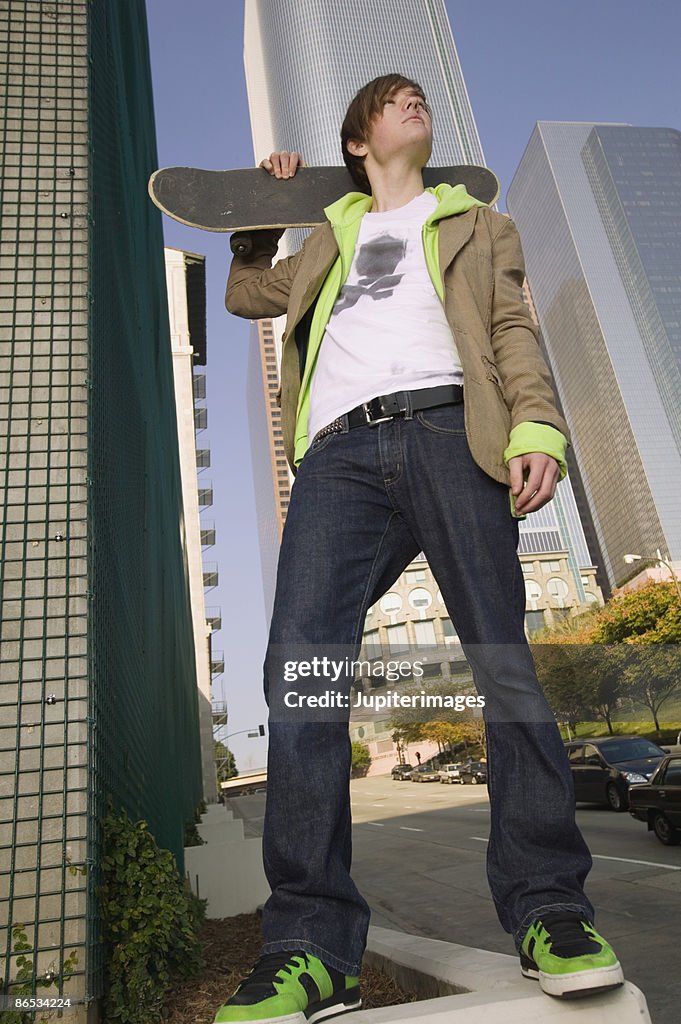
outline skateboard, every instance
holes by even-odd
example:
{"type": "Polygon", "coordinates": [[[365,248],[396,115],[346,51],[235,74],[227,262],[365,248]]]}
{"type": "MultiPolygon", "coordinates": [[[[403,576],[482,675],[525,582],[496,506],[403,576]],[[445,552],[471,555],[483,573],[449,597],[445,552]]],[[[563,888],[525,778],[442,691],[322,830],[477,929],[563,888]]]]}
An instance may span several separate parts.
{"type": "MultiPolygon", "coordinates": [[[[278,179],[262,168],[226,170],[209,170],[187,167],[162,168],[154,172],[149,179],[148,190],[155,205],[172,218],[188,226],[215,232],[232,232],[231,247],[233,252],[246,256],[250,249],[249,235],[241,234],[252,230],[313,227],[325,221],[324,208],[349,191],[358,191],[346,167],[302,167],[298,168],[292,179],[278,179]]],[[[472,164],[439,168],[424,168],[423,178],[426,188],[443,182],[453,185],[463,183],[470,195],[490,205],[498,199],[501,190],[496,175],[487,168],[472,164]]]]}

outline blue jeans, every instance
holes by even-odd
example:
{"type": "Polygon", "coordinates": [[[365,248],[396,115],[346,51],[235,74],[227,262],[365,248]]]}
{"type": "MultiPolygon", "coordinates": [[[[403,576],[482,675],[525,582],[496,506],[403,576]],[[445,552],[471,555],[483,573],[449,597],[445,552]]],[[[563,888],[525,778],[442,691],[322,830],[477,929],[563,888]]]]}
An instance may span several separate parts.
{"type": "MultiPolygon", "coordinates": [[[[358,658],[367,609],[381,598],[421,549],[427,558],[471,668],[478,693],[484,695],[491,821],[486,871],[498,918],[518,948],[533,919],[546,908],[582,911],[593,921],[594,911],[582,888],[593,861],[576,823],[573,784],[563,743],[538,681],[524,630],[525,588],[517,550],[520,527],[511,514],[508,488],[485,473],[472,458],[464,429],[464,404],[455,404],[414,412],[382,423],[343,430],[320,438],[306,452],[294,481],[280,549],[274,606],[264,667],[264,689],[269,708],[268,786],[263,839],[264,868],[272,891],[262,911],[263,953],[302,948],[347,974],[359,975],[371,910],[351,879],[350,744],[347,721],[273,716],[271,695],[282,690],[280,663],[271,652],[307,645],[342,647],[358,658]]],[[[349,694],[350,677],[341,684],[349,694]]]]}

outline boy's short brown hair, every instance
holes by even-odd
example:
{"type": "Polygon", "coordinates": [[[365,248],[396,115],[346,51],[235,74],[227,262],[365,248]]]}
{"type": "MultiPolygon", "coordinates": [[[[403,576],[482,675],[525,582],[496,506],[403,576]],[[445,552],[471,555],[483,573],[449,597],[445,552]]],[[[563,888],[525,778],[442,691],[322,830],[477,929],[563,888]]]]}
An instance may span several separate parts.
{"type": "Polygon", "coordinates": [[[347,141],[352,140],[366,142],[372,121],[382,112],[384,102],[402,88],[410,87],[422,98],[429,114],[431,109],[426,102],[423,90],[419,84],[399,74],[395,73],[375,78],[360,89],[350,103],[341,128],[341,143],[343,158],[353,180],[360,190],[370,194],[371,187],[364,168],[364,157],[355,156],[347,150],[347,141]]]}

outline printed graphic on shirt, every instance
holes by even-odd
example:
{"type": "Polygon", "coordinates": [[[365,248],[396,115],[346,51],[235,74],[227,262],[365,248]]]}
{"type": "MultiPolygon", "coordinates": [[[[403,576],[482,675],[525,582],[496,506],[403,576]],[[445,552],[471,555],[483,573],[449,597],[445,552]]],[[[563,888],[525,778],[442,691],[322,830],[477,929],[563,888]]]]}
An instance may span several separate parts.
{"type": "Polygon", "coordinates": [[[373,300],[380,300],[390,297],[404,275],[395,273],[396,269],[406,256],[407,239],[393,236],[389,234],[382,234],[360,246],[356,254],[355,265],[357,273],[357,283],[344,286],[336,303],[332,315],[337,316],[345,310],[354,306],[362,296],[367,296],[373,300]]]}

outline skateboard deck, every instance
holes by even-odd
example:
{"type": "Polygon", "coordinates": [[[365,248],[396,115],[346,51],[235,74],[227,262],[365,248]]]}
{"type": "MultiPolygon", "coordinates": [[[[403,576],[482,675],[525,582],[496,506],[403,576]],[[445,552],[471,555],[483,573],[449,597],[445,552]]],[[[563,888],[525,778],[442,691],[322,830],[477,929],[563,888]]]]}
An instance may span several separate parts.
{"type": "MultiPolygon", "coordinates": [[[[166,214],[185,225],[215,232],[247,231],[268,228],[311,227],[325,222],[324,208],[349,191],[358,191],[346,167],[302,167],[298,168],[292,179],[278,179],[262,168],[226,170],[209,170],[187,167],[170,167],[157,170],[150,176],[148,189],[153,202],[166,214]]],[[[453,185],[463,183],[471,196],[491,205],[498,199],[500,192],[498,179],[490,169],[474,165],[464,165],[439,168],[423,168],[424,186],[430,187],[443,182],[453,185]]]]}

